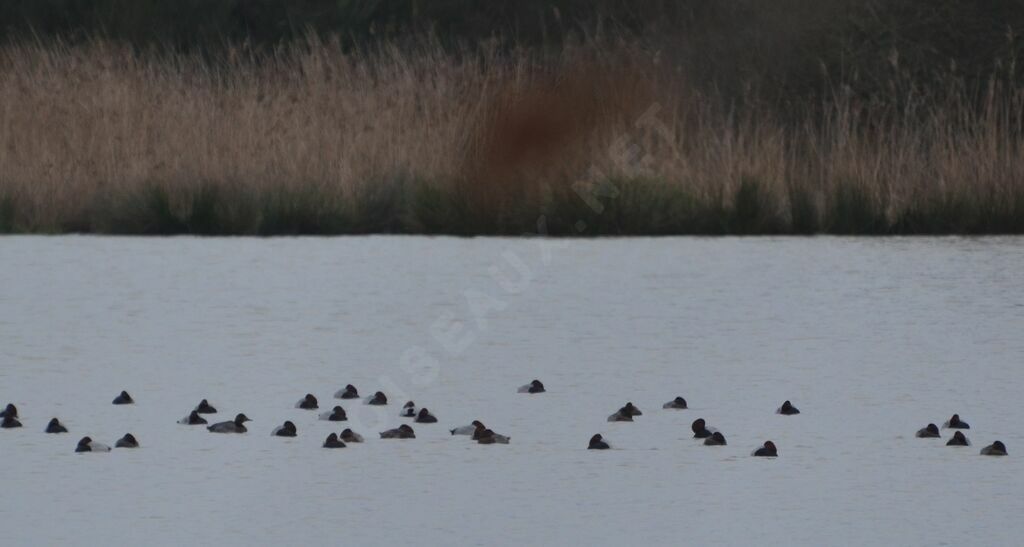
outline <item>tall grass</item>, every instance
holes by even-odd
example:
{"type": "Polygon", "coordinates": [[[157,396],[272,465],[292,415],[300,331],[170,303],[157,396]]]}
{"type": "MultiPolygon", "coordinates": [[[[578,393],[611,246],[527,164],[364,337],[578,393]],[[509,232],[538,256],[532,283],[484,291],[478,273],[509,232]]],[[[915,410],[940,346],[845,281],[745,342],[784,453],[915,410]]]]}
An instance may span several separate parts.
{"type": "Polygon", "coordinates": [[[0,48],[0,231],[144,234],[234,234],[247,235],[385,233],[514,234],[537,231],[539,217],[552,235],[651,234],[865,234],[1024,233],[1024,90],[996,83],[974,90],[951,78],[938,94],[897,78],[886,101],[855,96],[838,83],[834,97],[794,110],[750,100],[741,107],[697,90],[662,54],[633,41],[591,41],[550,52],[477,50],[452,54],[430,41],[401,49],[384,46],[348,54],[337,43],[311,40],[258,56],[241,47],[216,60],[180,54],[147,53],[100,41],[82,45],[10,45],[0,48]]]}

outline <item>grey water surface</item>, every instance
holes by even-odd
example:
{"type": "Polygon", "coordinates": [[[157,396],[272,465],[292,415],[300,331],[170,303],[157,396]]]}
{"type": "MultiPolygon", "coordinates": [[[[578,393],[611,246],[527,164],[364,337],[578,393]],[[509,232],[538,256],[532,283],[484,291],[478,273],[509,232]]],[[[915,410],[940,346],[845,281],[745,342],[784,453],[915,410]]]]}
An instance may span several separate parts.
{"type": "Polygon", "coordinates": [[[4,545],[94,544],[416,544],[427,545],[560,544],[794,544],[1007,545],[1021,542],[1024,521],[1024,238],[682,238],[573,240],[397,237],[269,239],[71,237],[0,237],[0,404],[16,403],[24,428],[0,431],[0,536],[4,545]],[[175,423],[204,397],[220,410],[216,422],[243,412],[253,419],[246,435],[220,435],[175,423]],[[971,448],[946,447],[949,429],[938,439],[914,439],[914,431],[957,412],[970,425],[971,448]],[[377,433],[410,421],[397,415],[409,398],[439,417],[438,424],[414,424],[416,440],[379,440],[377,433]],[[446,431],[477,419],[512,439],[509,445],[480,445],[446,431]],[[142,448],[101,454],[74,454],[81,435],[110,445],[127,431],[137,436],[142,448]],[[699,416],[726,435],[727,447],[705,447],[691,437],[690,423],[699,416]],[[381,389],[391,400],[385,408],[331,398],[348,382],[367,395],[381,389]],[[367,442],[335,451],[320,448],[325,436],[346,426],[364,434],[367,442]],[[608,423],[605,418],[630,400],[645,413],[633,423],[608,423]],[[348,411],[350,422],[321,422],[316,414],[339,403],[348,411]],[[1008,446],[1008,458],[982,457],[977,451],[997,438],[1008,446]],[[780,448],[778,459],[752,458],[750,452],[770,438],[780,448]],[[298,425],[298,438],[273,438],[269,432],[287,419],[298,425]],[[308,391],[320,398],[320,412],[293,408],[308,391]],[[615,450],[586,451],[592,434],[601,432],[615,450]],[[537,377],[549,392],[531,396],[515,390],[537,377]],[[71,433],[49,436],[41,431],[55,415],[71,433]],[[798,417],[773,414],[787,398],[803,411],[798,417]],[[126,407],[109,404],[123,388],[138,401],[126,407]],[[680,394],[691,409],[663,410],[661,405],[680,394]]]}

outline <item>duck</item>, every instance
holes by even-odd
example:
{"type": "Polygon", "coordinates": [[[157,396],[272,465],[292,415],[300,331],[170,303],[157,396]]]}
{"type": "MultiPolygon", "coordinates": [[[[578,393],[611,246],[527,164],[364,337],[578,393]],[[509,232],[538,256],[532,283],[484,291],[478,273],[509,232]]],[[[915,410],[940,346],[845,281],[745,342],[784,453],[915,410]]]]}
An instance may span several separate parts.
{"type": "Polygon", "coordinates": [[[485,429],[480,435],[477,440],[478,444],[509,444],[510,437],[498,434],[489,429],[485,429]]]}
{"type": "Polygon", "coordinates": [[[945,428],[954,429],[970,429],[970,425],[967,423],[961,420],[958,414],[954,414],[944,425],[945,428]]]}
{"type": "Polygon", "coordinates": [[[682,397],[677,396],[673,400],[666,403],[663,406],[664,409],[688,409],[686,400],[682,397]]]}
{"type": "Polygon", "coordinates": [[[1005,456],[1008,454],[1005,445],[1001,441],[996,440],[992,444],[985,447],[981,449],[980,453],[981,455],[1000,456],[1005,456]]]}
{"type": "Polygon", "coordinates": [[[345,443],[339,440],[338,435],[334,433],[330,433],[327,437],[323,444],[323,448],[342,448],[346,447],[345,443]]]}
{"type": "Polygon", "coordinates": [[[195,407],[194,411],[200,414],[213,414],[217,413],[216,408],[209,404],[208,399],[202,399],[202,401],[195,407]]]}
{"type": "Polygon", "coordinates": [[[601,450],[610,448],[609,444],[603,440],[602,434],[596,434],[591,437],[589,442],[588,449],[594,449],[601,450]]]}
{"type": "Polygon", "coordinates": [[[438,421],[436,417],[431,414],[427,408],[422,408],[419,412],[414,421],[417,423],[435,423],[438,421]]]}
{"type": "Polygon", "coordinates": [[[18,428],[23,427],[21,423],[17,418],[10,416],[4,416],[0,424],[0,428],[7,429],[18,428]]]}
{"type": "Polygon", "coordinates": [[[625,406],[621,407],[617,412],[608,417],[608,421],[611,422],[627,421],[632,422],[634,416],[641,416],[642,412],[629,401],[625,406]]]}
{"type": "Polygon", "coordinates": [[[113,399],[112,404],[117,405],[121,405],[134,404],[134,400],[126,391],[122,391],[118,396],[113,399]]]}
{"type": "Polygon", "coordinates": [[[322,413],[318,416],[320,420],[335,421],[347,421],[347,415],[345,410],[340,406],[334,406],[332,410],[327,412],[322,413]]]}
{"type": "Polygon", "coordinates": [[[60,423],[56,417],[50,420],[45,430],[45,433],[50,433],[54,434],[61,433],[67,433],[68,431],[64,425],[60,423]]]}
{"type": "Polygon", "coordinates": [[[290,421],[285,421],[282,425],[276,428],[272,432],[272,436],[287,437],[297,437],[297,429],[294,423],[290,421]]]}
{"type": "Polygon", "coordinates": [[[220,422],[207,427],[208,431],[216,433],[246,433],[247,429],[243,423],[251,421],[245,414],[238,413],[233,421],[220,422]]]}
{"type": "Polygon", "coordinates": [[[139,448],[139,443],[132,433],[127,433],[121,438],[116,441],[115,447],[120,448],[139,448]]]}
{"type": "Polygon", "coordinates": [[[206,419],[200,416],[199,412],[196,410],[192,410],[189,415],[179,420],[178,423],[184,425],[202,425],[208,423],[206,419]]]}
{"type": "Polygon", "coordinates": [[[916,437],[921,438],[936,438],[940,437],[939,428],[933,423],[929,423],[926,427],[921,429],[916,432],[916,437]]]}
{"type": "Polygon", "coordinates": [[[471,440],[477,441],[485,432],[488,428],[481,423],[475,427],[474,431],[471,437],[471,440]]]}
{"type": "Polygon", "coordinates": [[[358,391],[352,384],[349,384],[344,388],[335,393],[334,397],[341,399],[357,399],[360,397],[358,391]]]}
{"type": "Polygon", "coordinates": [[[407,401],[400,411],[400,416],[408,418],[414,418],[418,415],[413,401],[407,401]]]}
{"type": "Polygon", "coordinates": [[[775,411],[779,414],[784,415],[793,415],[800,414],[800,410],[793,406],[789,400],[787,400],[775,411]]]}
{"type": "Polygon", "coordinates": [[[449,430],[452,435],[473,435],[477,428],[480,427],[485,428],[484,424],[478,420],[474,420],[470,425],[462,426],[454,428],[449,430]]]}
{"type": "Polygon", "coordinates": [[[517,393],[529,393],[531,394],[542,393],[546,391],[544,385],[539,380],[535,379],[528,384],[522,386],[518,388],[517,393]]]}
{"type": "Polygon", "coordinates": [[[111,450],[110,446],[95,442],[89,437],[85,435],[78,443],[75,450],[76,453],[95,452],[110,452],[111,450]]]}
{"type": "Polygon", "coordinates": [[[295,404],[295,407],[300,409],[313,410],[318,409],[318,402],[315,396],[311,394],[307,393],[304,398],[303,398],[295,404]]]}
{"type": "Polygon", "coordinates": [[[7,418],[5,417],[18,418],[18,411],[15,405],[10,403],[6,405],[3,411],[0,411],[0,418],[7,418]]]}
{"type": "Polygon", "coordinates": [[[347,428],[341,432],[340,437],[343,441],[350,443],[362,443],[364,440],[364,438],[350,429],[347,428]]]}
{"type": "Polygon", "coordinates": [[[956,431],[953,436],[946,444],[948,446],[970,446],[970,443],[967,437],[960,431],[956,431]]]}
{"type": "Polygon", "coordinates": [[[703,418],[699,418],[692,423],[691,428],[694,434],[694,438],[707,438],[712,436],[712,431],[707,428],[705,420],[703,418]]]}
{"type": "Polygon", "coordinates": [[[711,436],[705,439],[704,444],[706,446],[725,446],[727,443],[725,438],[723,434],[719,432],[714,432],[711,436]]]}
{"type": "Polygon", "coordinates": [[[773,442],[769,440],[764,443],[763,446],[755,450],[752,455],[758,457],[778,457],[777,449],[773,442]]]}
{"type": "Polygon", "coordinates": [[[382,392],[378,391],[373,395],[365,400],[365,404],[370,405],[380,406],[387,405],[387,398],[382,392]]]}
{"type": "Polygon", "coordinates": [[[411,439],[416,437],[414,431],[410,426],[403,424],[397,428],[388,430],[380,433],[380,439],[411,439]]]}

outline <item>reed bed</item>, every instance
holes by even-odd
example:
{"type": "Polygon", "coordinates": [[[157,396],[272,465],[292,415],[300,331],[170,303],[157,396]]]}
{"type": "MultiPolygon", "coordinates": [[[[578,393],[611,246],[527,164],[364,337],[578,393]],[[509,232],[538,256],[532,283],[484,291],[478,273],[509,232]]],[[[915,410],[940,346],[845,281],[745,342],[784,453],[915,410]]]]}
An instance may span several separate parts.
{"type": "Polygon", "coordinates": [[[404,233],[473,235],[543,233],[558,235],[777,234],[975,234],[1024,233],[1024,91],[997,82],[971,89],[952,79],[941,93],[895,85],[885,100],[855,96],[838,83],[831,97],[784,108],[752,100],[740,105],[699,90],[659,52],[630,41],[578,43],[553,51],[480,49],[452,53],[431,42],[347,52],[335,42],[313,39],[258,55],[240,46],[213,60],[195,55],[146,52],[111,43],[10,45],[0,48],[0,232],[253,235],[404,233]]]}

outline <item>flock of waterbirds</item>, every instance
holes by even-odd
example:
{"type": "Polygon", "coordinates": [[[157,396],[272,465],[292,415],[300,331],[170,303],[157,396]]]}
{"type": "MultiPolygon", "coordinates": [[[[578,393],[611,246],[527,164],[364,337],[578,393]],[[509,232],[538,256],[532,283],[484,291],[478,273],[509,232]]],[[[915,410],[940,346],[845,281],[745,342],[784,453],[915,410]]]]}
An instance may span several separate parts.
{"type": "MultiPolygon", "coordinates": [[[[217,410],[204,398],[190,413],[177,422],[186,426],[205,425],[211,433],[247,433],[245,423],[251,421],[244,413],[238,413],[233,420],[209,424],[203,415],[216,414],[217,410]]],[[[451,435],[466,435],[479,444],[508,444],[511,438],[493,431],[477,419],[470,424],[450,429],[451,435]]],[[[725,446],[728,442],[723,434],[708,426],[702,417],[692,421],[693,438],[701,439],[706,446],[725,446]]],[[[412,400],[403,405],[399,415],[418,424],[438,423],[438,419],[426,408],[417,408],[412,400]]],[[[963,431],[971,428],[956,413],[943,426],[956,431],[945,445],[950,446],[971,446],[963,431]]],[[[323,443],[323,448],[343,448],[348,443],[359,443],[365,440],[360,434],[346,428],[340,433],[330,433],[323,443]]],[[[608,422],[631,422],[643,413],[631,401],[608,417],[608,422]]],[[[13,429],[22,427],[16,406],[8,403],[0,415],[0,429],[13,429]]],[[[406,423],[379,433],[381,439],[415,439],[415,430],[406,423]]],[[[83,436],[77,444],[74,452],[85,453],[108,452],[112,449],[107,445],[93,441],[89,436],[83,436]]],[[[342,406],[336,405],[330,410],[319,414],[320,419],[335,422],[348,421],[347,414],[342,406]]],[[[296,437],[299,431],[293,422],[287,421],[272,430],[272,436],[296,437]]],[[[1005,444],[998,440],[980,450],[980,455],[1007,456],[1005,444]]],[[[769,439],[751,455],[761,457],[778,457],[778,449],[769,439]]],[[[337,399],[347,400],[361,399],[358,389],[350,384],[333,395],[337,399]]],[[[542,382],[536,379],[518,389],[519,393],[536,394],[547,392],[542,382]]],[[[320,409],[315,395],[308,394],[294,405],[299,409],[314,410],[320,409]]],[[[936,424],[930,423],[915,434],[920,438],[941,438],[940,429],[936,424]]],[[[132,433],[128,433],[114,443],[116,448],[137,448],[141,445],[132,433]]],[[[386,395],[378,391],[363,400],[366,405],[382,406],[389,404],[386,395]]],[[[44,431],[51,434],[68,433],[68,429],[55,417],[50,420],[44,431]]],[[[600,433],[590,438],[588,449],[610,449],[610,445],[600,433]]],[[[676,397],[663,405],[663,409],[682,410],[689,408],[684,397],[676,397]]],[[[787,400],[775,412],[782,415],[796,415],[801,412],[787,400]]],[[[132,405],[135,400],[123,390],[111,403],[115,405],[132,405]]]]}

